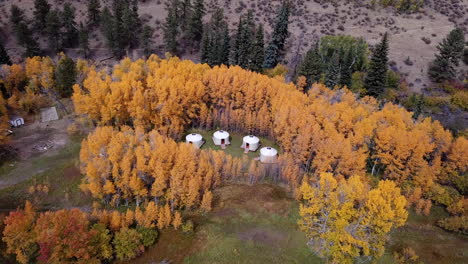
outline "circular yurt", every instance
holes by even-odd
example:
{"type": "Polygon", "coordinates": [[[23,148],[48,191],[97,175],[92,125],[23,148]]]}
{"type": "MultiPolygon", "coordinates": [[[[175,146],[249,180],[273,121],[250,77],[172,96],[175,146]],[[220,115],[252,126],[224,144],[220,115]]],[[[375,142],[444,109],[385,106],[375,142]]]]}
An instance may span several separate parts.
{"type": "Polygon", "coordinates": [[[222,146],[228,145],[230,144],[229,137],[230,136],[228,132],[223,130],[218,130],[220,131],[216,131],[213,135],[213,141],[215,145],[222,146]]]}
{"type": "Polygon", "coordinates": [[[260,161],[263,163],[274,163],[277,161],[277,157],[278,151],[275,149],[271,147],[265,147],[260,149],[260,161]]]}
{"type": "Polygon", "coordinates": [[[241,148],[243,148],[246,152],[249,151],[255,151],[258,149],[259,145],[259,141],[260,141],[258,137],[252,135],[248,135],[243,138],[243,142],[241,148]]]}
{"type": "Polygon", "coordinates": [[[191,144],[192,144],[198,148],[200,148],[203,144],[203,137],[199,134],[195,133],[191,133],[186,136],[186,143],[191,144]]]}

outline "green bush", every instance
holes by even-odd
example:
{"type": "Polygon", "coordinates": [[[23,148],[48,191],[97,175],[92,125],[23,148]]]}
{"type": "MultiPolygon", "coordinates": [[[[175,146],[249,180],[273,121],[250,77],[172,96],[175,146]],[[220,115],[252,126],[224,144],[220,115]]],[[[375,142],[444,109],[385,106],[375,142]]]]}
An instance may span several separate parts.
{"type": "Polygon", "coordinates": [[[452,205],[454,202],[459,200],[461,196],[459,192],[454,188],[449,186],[443,186],[438,184],[434,184],[431,188],[426,195],[427,197],[425,198],[428,198],[434,201],[439,204],[443,205],[448,206],[452,205]]]}
{"type": "Polygon", "coordinates": [[[455,232],[460,233],[466,235],[468,235],[468,216],[453,216],[455,217],[451,217],[440,220],[437,223],[438,226],[446,230],[455,232]]]}
{"type": "Polygon", "coordinates": [[[468,91],[458,91],[454,93],[451,100],[453,104],[463,109],[463,110],[468,111],[468,91]]]}
{"type": "Polygon", "coordinates": [[[137,227],[137,231],[139,232],[142,237],[142,242],[145,247],[148,247],[154,244],[155,243],[158,236],[158,232],[156,229],[152,228],[141,227],[137,227]]]}
{"type": "Polygon", "coordinates": [[[353,73],[351,79],[351,83],[350,90],[355,93],[362,94],[364,95],[366,92],[364,85],[365,76],[366,76],[365,72],[360,72],[358,71],[353,73]]]}
{"type": "Polygon", "coordinates": [[[191,220],[187,220],[182,226],[182,228],[181,228],[183,233],[187,233],[188,234],[193,233],[194,229],[194,225],[192,221],[191,220]]]}
{"type": "Polygon", "coordinates": [[[142,235],[134,229],[123,228],[115,234],[114,238],[113,243],[115,249],[115,253],[118,260],[129,260],[134,258],[138,256],[144,249],[142,242],[142,235]]]}

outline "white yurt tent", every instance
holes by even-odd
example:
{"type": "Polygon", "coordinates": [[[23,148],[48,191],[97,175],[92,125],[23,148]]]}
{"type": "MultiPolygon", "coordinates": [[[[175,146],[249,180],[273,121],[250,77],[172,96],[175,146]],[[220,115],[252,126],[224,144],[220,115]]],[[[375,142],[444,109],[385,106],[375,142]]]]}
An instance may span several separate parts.
{"type": "Polygon", "coordinates": [[[9,122],[12,127],[18,127],[25,124],[24,121],[24,119],[20,117],[14,117],[16,118],[12,118],[9,122]]]}
{"type": "Polygon", "coordinates": [[[192,144],[198,148],[200,148],[203,144],[204,143],[203,138],[200,134],[195,133],[191,133],[186,136],[186,143],[191,144],[192,144]]]}
{"type": "Polygon", "coordinates": [[[263,163],[274,163],[277,161],[277,157],[278,151],[275,149],[271,147],[265,147],[260,150],[260,161],[263,163]]]}
{"type": "Polygon", "coordinates": [[[251,135],[250,135],[243,137],[243,142],[241,148],[243,148],[246,152],[249,151],[255,151],[258,149],[259,145],[259,138],[255,136],[251,135]]]}
{"type": "Polygon", "coordinates": [[[217,131],[213,134],[213,141],[215,145],[225,146],[230,144],[229,137],[230,136],[228,132],[221,130],[217,131]]]}

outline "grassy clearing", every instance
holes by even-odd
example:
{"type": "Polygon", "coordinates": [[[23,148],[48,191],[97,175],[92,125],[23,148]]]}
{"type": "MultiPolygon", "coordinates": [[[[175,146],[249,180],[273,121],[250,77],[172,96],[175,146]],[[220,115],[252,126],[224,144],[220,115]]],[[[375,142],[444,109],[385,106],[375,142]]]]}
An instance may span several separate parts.
{"type": "MultiPolygon", "coordinates": [[[[4,170],[5,174],[0,174],[0,179],[8,181],[20,178],[25,180],[20,181],[0,190],[0,209],[13,209],[23,204],[26,199],[33,201],[40,209],[57,209],[78,206],[83,206],[89,204],[91,200],[87,195],[82,193],[79,189],[79,185],[81,180],[81,176],[77,168],[79,157],[80,143],[81,139],[77,138],[71,140],[66,146],[55,154],[51,155],[44,155],[37,157],[25,162],[17,162],[14,169],[4,170]],[[49,187],[49,193],[37,193],[32,195],[28,193],[28,188],[33,185],[44,184],[49,187]]],[[[3,166],[9,166],[8,163],[3,166]]]]}
{"type": "Polygon", "coordinates": [[[207,216],[209,220],[199,228],[199,233],[206,239],[203,248],[196,253],[186,258],[184,263],[322,263],[320,259],[313,255],[306,245],[306,238],[297,228],[298,207],[293,200],[289,199],[281,188],[273,185],[260,184],[255,186],[241,185],[233,185],[224,187],[216,192],[215,210],[207,216]]]}
{"type": "MultiPolygon", "coordinates": [[[[244,154],[244,150],[241,147],[243,138],[247,134],[241,134],[228,132],[230,133],[230,139],[231,143],[224,151],[234,157],[238,157],[240,158],[246,155],[250,158],[255,158],[259,156],[261,147],[269,146],[277,149],[280,154],[280,149],[278,145],[273,141],[266,138],[260,137],[260,145],[259,149],[255,152],[249,152],[248,154],[244,154]]],[[[203,144],[202,149],[208,149],[221,150],[221,147],[214,145],[212,138],[213,134],[216,130],[211,130],[209,131],[197,129],[192,129],[188,131],[187,130],[187,134],[192,133],[197,133],[203,136],[203,138],[205,141],[204,146],[203,144]]],[[[185,140],[185,137],[182,139],[185,140]]]]}
{"type": "Polygon", "coordinates": [[[414,249],[424,263],[445,264],[447,263],[456,264],[468,263],[468,237],[445,231],[435,226],[436,221],[448,216],[447,212],[440,205],[432,208],[430,216],[417,215],[411,210],[407,224],[403,227],[393,232],[387,249],[391,251],[401,248],[410,247],[414,249]]]}

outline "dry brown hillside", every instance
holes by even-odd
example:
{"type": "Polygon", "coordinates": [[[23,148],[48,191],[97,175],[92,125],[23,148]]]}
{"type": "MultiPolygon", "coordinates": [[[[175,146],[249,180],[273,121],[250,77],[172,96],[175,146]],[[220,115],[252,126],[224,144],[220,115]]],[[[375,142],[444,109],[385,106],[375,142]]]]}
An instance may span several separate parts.
{"type": "MultiPolygon", "coordinates": [[[[407,80],[413,91],[419,91],[427,85],[428,81],[426,72],[428,64],[433,58],[437,45],[456,24],[467,31],[468,19],[468,0],[429,0],[421,12],[413,14],[400,14],[391,8],[373,10],[366,6],[352,0],[343,0],[338,4],[331,4],[326,0],[293,0],[294,8],[290,29],[291,35],[288,41],[288,52],[286,59],[290,67],[294,67],[298,59],[297,53],[302,54],[323,35],[332,34],[346,34],[366,39],[371,45],[375,43],[385,31],[390,32],[390,58],[394,69],[408,75],[407,80]],[[403,61],[409,57],[414,64],[410,66],[406,65],[403,61]]],[[[264,24],[269,33],[279,4],[280,0],[205,0],[209,17],[210,11],[221,6],[230,20],[231,30],[235,29],[239,16],[249,9],[254,9],[256,21],[264,24]]],[[[28,17],[32,17],[33,0],[2,0],[0,4],[0,24],[1,32],[6,41],[6,48],[15,60],[20,60],[21,48],[17,47],[8,22],[9,9],[13,2],[25,10],[28,17]]],[[[156,29],[154,37],[157,46],[155,50],[160,55],[164,54],[161,25],[165,18],[164,0],[141,0],[139,11],[142,17],[148,24],[156,29]]],[[[102,36],[96,31],[91,34],[91,43],[93,58],[99,60],[110,57],[110,53],[106,48],[102,36]]],[[[77,8],[77,16],[80,21],[84,19],[86,11],[86,0],[69,1],[77,8]]],[[[182,54],[183,58],[198,60],[198,54],[182,54]]],[[[138,50],[130,52],[129,57],[137,58],[142,52],[138,50]]],[[[64,0],[51,0],[50,2],[60,7],[64,0]]],[[[72,56],[77,54],[76,50],[67,50],[72,56]]],[[[46,47],[46,39],[41,39],[41,46],[46,47]]],[[[112,0],[102,0],[101,2],[109,5],[112,0]]]]}

